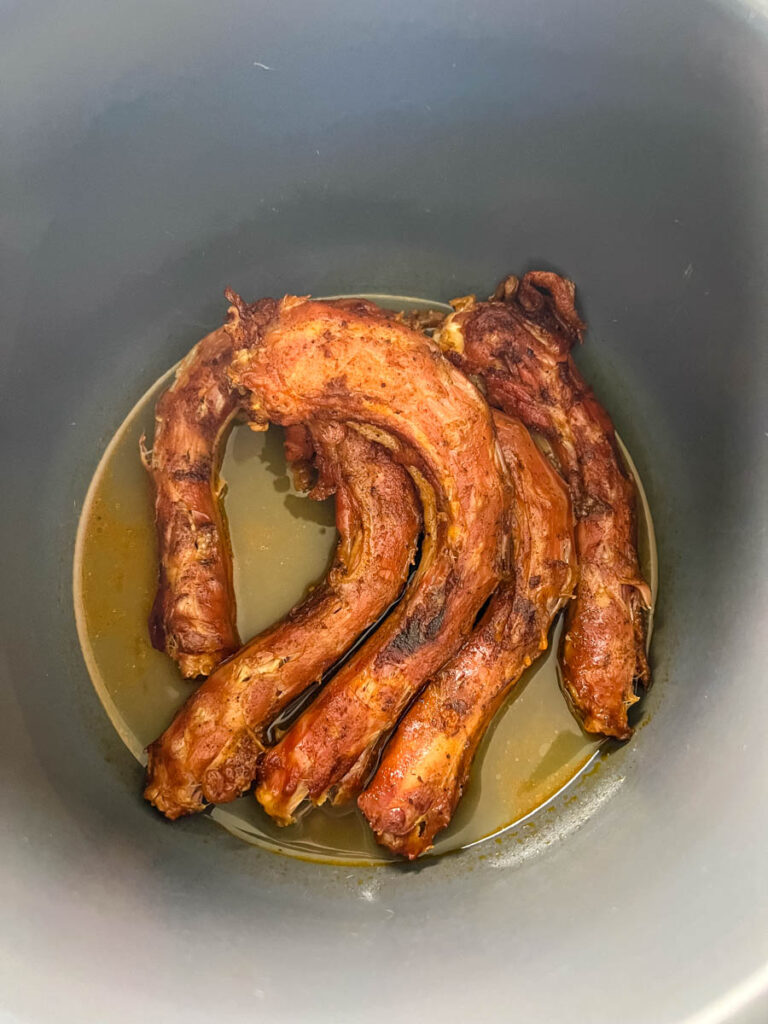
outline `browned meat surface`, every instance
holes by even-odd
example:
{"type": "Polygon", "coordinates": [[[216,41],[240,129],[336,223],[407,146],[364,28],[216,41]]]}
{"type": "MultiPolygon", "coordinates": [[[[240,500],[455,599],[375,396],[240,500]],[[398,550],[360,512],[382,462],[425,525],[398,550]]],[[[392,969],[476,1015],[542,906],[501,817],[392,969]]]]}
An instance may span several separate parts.
{"type": "Polygon", "coordinates": [[[417,330],[432,336],[433,332],[441,326],[446,316],[445,312],[432,309],[419,309],[397,314],[397,319],[412,329],[417,330]]]}
{"type": "Polygon", "coordinates": [[[382,447],[341,424],[314,427],[311,434],[294,430],[287,439],[289,457],[310,460],[316,451],[320,478],[312,496],[321,497],[336,493],[336,518],[339,540],[329,576],[283,620],[258,636],[222,666],[191,696],[164,734],[150,746],[145,797],[170,818],[201,810],[206,802],[225,802],[235,798],[253,783],[265,729],[293,698],[322,676],[364,630],[376,621],[399,595],[414,555],[421,524],[417,496],[406,470],[394,463],[382,447]]]}
{"type": "Polygon", "coordinates": [[[575,601],[570,605],[561,655],[565,693],[586,730],[625,739],[632,735],[626,711],[636,701],[635,684],[650,685],[646,652],[646,609],[650,603],[650,591],[639,570],[636,536],[636,494],[618,450],[611,420],[579,373],[569,353],[585,329],[574,307],[574,284],[552,273],[536,272],[503,281],[492,301],[456,300],[457,311],[446,319],[438,340],[465,372],[482,378],[490,402],[547,436],[569,485],[575,510],[579,580],[575,601]]]}
{"type": "Polygon", "coordinates": [[[329,797],[347,798],[363,781],[374,750],[422,684],[459,646],[480,607],[495,587],[501,570],[504,505],[503,468],[487,406],[473,385],[446,360],[432,342],[365,303],[350,303],[347,308],[290,297],[283,299],[272,322],[260,320],[261,306],[249,307],[232,294],[231,332],[241,350],[232,362],[231,380],[249,393],[249,416],[288,425],[325,419],[354,420],[410,466],[425,501],[426,538],[419,567],[397,609],[347,663],[265,759],[258,797],[270,814],[286,823],[306,795],[318,804],[329,797]]]}
{"type": "Polygon", "coordinates": [[[496,413],[497,430],[514,488],[512,527],[514,558],[512,573],[500,585],[478,626],[455,656],[430,681],[400,722],[370,785],[357,801],[381,844],[411,860],[431,848],[436,833],[448,825],[463,792],[476,749],[500,704],[528,666],[546,649],[549,628],[556,613],[570,597],[576,576],[571,507],[566,487],[520,422],[496,413]]]}
{"type": "MultiPolygon", "coordinates": [[[[286,427],[284,433],[284,448],[286,459],[290,466],[294,484],[297,490],[307,491],[311,489],[315,469],[314,465],[315,453],[310,430],[304,424],[286,427]]],[[[316,496],[320,493],[315,486],[316,496]]]]}
{"type": "Polygon", "coordinates": [[[240,646],[236,625],[236,609],[232,581],[232,564],[226,522],[221,509],[218,467],[221,444],[240,404],[240,398],[231,387],[225,372],[232,355],[232,341],[224,327],[202,339],[180,365],[173,383],[158,400],[152,452],[142,451],[155,488],[155,515],[159,554],[158,590],[150,618],[150,634],[154,646],[173,657],[185,678],[206,675],[240,646]]]}
{"type": "MultiPolygon", "coordinates": [[[[154,485],[159,564],[157,592],[148,624],[153,645],[177,662],[183,677],[208,676],[216,666],[241,647],[236,625],[236,605],[232,579],[232,559],[226,520],[220,500],[222,488],[218,476],[221,451],[231,423],[241,409],[242,397],[232,386],[227,374],[234,350],[231,334],[224,326],[202,339],[179,365],[174,381],[157,402],[152,451],[147,451],[142,437],[140,453],[154,485]]],[[[297,486],[308,488],[312,453],[310,436],[302,425],[296,425],[286,432],[286,450],[297,486]]],[[[267,298],[252,308],[252,321],[266,321],[275,313],[276,301],[267,298]]],[[[346,309],[350,301],[341,300],[333,304],[346,309]]]]}

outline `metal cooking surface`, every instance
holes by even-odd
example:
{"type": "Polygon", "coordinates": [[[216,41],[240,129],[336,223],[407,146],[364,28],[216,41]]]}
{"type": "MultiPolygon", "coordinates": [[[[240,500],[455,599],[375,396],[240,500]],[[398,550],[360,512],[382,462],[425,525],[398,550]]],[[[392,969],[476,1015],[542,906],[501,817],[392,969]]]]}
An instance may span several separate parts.
{"type": "Polygon", "coordinates": [[[381,1021],[414,1016],[588,1024],[618,1013],[624,1024],[705,1024],[766,1019],[768,912],[764,862],[768,827],[764,610],[768,602],[765,531],[768,229],[768,31],[761,6],[735,0],[566,3],[419,1],[260,4],[164,0],[140,7],[101,0],[5,5],[0,16],[0,121],[0,437],[3,459],[0,627],[4,801],[0,1014],[21,1022],[239,1019],[256,1014],[282,1021],[381,1021]],[[100,454],[138,395],[220,318],[225,284],[246,295],[367,290],[451,298],[458,288],[486,294],[500,273],[549,266],[573,277],[590,331],[577,359],[614,417],[648,490],[665,574],[653,645],[657,685],[647,704],[648,725],[549,820],[509,836],[487,856],[480,848],[417,867],[368,871],[291,862],[250,848],[203,822],[162,823],[138,797],[140,772],[101,710],[80,657],[70,595],[72,554],[79,509],[100,454]]]}

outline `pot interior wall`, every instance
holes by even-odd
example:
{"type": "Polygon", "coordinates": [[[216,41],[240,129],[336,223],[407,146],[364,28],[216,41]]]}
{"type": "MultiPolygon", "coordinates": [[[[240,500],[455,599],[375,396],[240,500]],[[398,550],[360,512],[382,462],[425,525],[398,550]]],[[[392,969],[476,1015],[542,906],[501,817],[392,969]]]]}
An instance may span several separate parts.
{"type": "Polygon", "coordinates": [[[334,3],[161,2],[146,6],[78,0],[65,9],[54,3],[6,6],[0,16],[4,142],[0,155],[0,442],[3,446],[2,747],[6,771],[4,825],[2,1011],[20,1021],[226,1020],[255,1014],[279,1021],[375,1021],[427,1013],[445,1019],[594,1022],[615,1011],[625,1023],[764,1019],[768,929],[764,855],[768,829],[764,607],[766,602],[766,357],[768,41],[764,16],[749,3],[623,2],[334,3]],[[636,740],[608,759],[574,799],[500,843],[415,868],[356,871],[287,861],[239,843],[205,820],[165,824],[139,798],[140,772],[110,727],[90,686],[77,644],[70,596],[72,550],[80,503],[104,445],[139,394],[223,316],[225,284],[246,295],[360,291],[435,296],[489,292],[500,275],[534,266],[556,269],[575,279],[590,332],[578,359],[611,411],[646,484],[658,534],[662,591],[653,650],[657,682],[636,740]]]}

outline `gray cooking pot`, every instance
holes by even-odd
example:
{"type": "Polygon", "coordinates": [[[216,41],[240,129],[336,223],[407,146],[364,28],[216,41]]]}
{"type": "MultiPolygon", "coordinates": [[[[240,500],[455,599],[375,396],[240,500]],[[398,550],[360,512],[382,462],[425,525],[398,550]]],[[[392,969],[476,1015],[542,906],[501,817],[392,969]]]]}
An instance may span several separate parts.
{"type": "Polygon", "coordinates": [[[0,6],[2,466],[3,891],[0,1019],[14,1021],[376,1021],[409,1020],[713,1024],[768,1019],[766,604],[768,575],[767,220],[768,32],[762,3],[680,0],[298,2],[11,3],[0,6]],[[225,284],[250,297],[285,292],[385,292],[443,299],[472,290],[485,295],[503,272],[552,266],[576,279],[590,332],[579,360],[611,410],[647,486],[658,532],[662,589],[654,646],[656,688],[646,704],[646,726],[559,807],[495,842],[415,868],[342,869],[283,858],[242,844],[204,818],[168,825],[139,799],[140,771],[101,711],[79,653],[70,594],[72,553],[80,504],[103,447],[138,395],[222,316],[225,284]]]}

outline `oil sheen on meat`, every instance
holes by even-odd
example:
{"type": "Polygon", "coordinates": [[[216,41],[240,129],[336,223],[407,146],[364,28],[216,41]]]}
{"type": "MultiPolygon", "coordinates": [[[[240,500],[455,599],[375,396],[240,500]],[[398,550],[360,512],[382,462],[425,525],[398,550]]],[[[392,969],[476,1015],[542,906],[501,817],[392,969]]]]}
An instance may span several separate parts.
{"type": "Polygon", "coordinates": [[[650,589],[640,570],[638,559],[635,486],[622,461],[611,420],[575,366],[570,349],[581,340],[585,328],[574,307],[574,284],[550,272],[530,272],[519,280],[513,276],[503,280],[491,301],[477,303],[472,296],[456,302],[456,312],[448,318],[437,336],[441,345],[466,372],[481,379],[490,402],[547,437],[568,483],[577,520],[576,537],[579,577],[575,600],[569,608],[561,653],[564,691],[585,730],[626,740],[632,733],[626,712],[637,699],[636,688],[651,684],[646,649],[647,614],[651,600],[650,589]]]}
{"type": "Polygon", "coordinates": [[[370,307],[341,310],[322,303],[287,296],[276,313],[259,302],[250,307],[233,294],[230,328],[240,350],[232,363],[232,381],[249,394],[249,417],[289,425],[324,418],[356,421],[410,469],[423,499],[426,536],[419,567],[398,607],[322,691],[318,698],[265,757],[257,797],[271,816],[288,824],[302,800],[344,802],[360,790],[374,761],[379,744],[425,681],[459,646],[479,609],[498,583],[504,560],[504,468],[487,406],[475,386],[449,364],[430,340],[370,307]]]}

